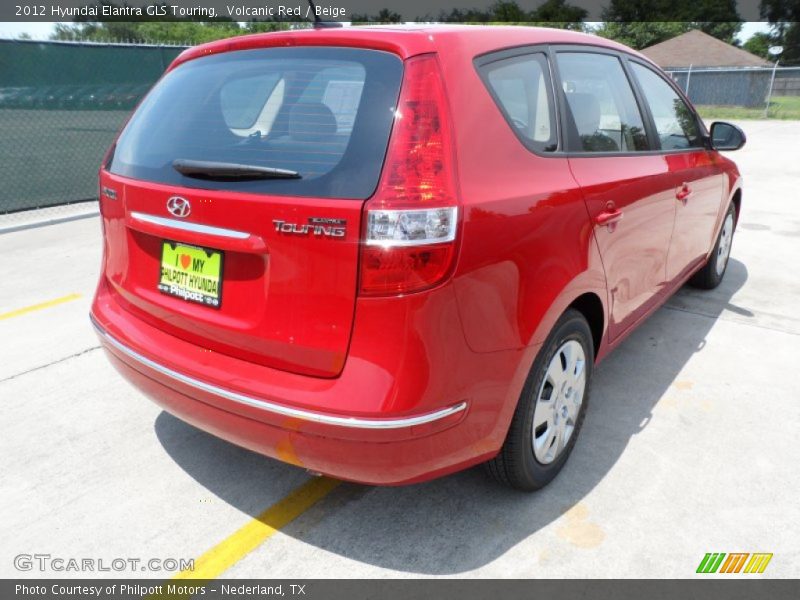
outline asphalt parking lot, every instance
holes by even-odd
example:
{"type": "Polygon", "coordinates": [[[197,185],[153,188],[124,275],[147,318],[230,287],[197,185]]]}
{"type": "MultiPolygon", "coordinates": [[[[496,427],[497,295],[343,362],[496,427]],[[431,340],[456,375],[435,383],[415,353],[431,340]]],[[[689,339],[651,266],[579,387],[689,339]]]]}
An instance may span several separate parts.
{"type": "Polygon", "coordinates": [[[735,157],[745,177],[743,208],[725,281],[713,292],[683,289],[598,368],[585,427],[567,467],[551,486],[532,496],[497,487],[479,468],[432,482],[403,488],[376,488],[331,482],[225,443],[164,413],[119,377],[101,352],[87,317],[100,259],[100,227],[97,217],[0,235],[0,402],[4,427],[0,439],[0,577],[111,576],[172,577],[166,569],[93,572],[18,571],[13,558],[24,553],[112,561],[116,558],[198,559],[211,574],[229,577],[310,578],[450,576],[479,577],[691,577],[707,552],[768,552],[774,555],[764,574],[746,577],[796,577],[800,569],[800,441],[800,387],[796,377],[800,345],[800,275],[799,122],[742,122],[750,141],[735,157]]]}

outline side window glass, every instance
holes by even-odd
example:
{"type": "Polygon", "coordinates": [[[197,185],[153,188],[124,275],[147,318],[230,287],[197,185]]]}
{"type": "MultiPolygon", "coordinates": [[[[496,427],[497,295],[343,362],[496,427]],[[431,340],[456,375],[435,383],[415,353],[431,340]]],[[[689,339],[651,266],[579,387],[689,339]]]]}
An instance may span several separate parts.
{"type": "Polygon", "coordinates": [[[491,93],[509,124],[519,137],[532,149],[547,152],[555,151],[557,147],[554,109],[552,99],[552,93],[549,83],[549,72],[546,56],[540,52],[492,62],[481,69],[491,93]]]}
{"type": "Polygon", "coordinates": [[[629,82],[618,58],[614,56],[587,52],[559,52],[557,57],[562,86],[566,99],[569,116],[567,126],[570,150],[589,152],[627,152],[648,150],[649,146],[641,115],[629,82]]]}
{"type": "Polygon", "coordinates": [[[642,65],[630,61],[634,74],[638,80],[651,111],[660,140],[662,149],[666,150],[702,147],[702,142],[695,116],[683,100],[668,83],[652,70],[642,65]]]}

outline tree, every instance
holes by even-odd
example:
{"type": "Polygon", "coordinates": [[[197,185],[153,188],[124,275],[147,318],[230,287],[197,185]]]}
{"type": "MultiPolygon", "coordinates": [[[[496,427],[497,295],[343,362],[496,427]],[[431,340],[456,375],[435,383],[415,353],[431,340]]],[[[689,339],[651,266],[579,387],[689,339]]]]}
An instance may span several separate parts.
{"type": "Polygon", "coordinates": [[[800,64],[800,24],[796,21],[790,24],[786,29],[781,42],[784,49],[780,57],[782,63],[795,65],[800,64]]]}
{"type": "Polygon", "coordinates": [[[681,0],[677,3],[682,7],[683,20],[692,21],[693,27],[730,44],[737,45],[739,40],[735,39],[742,26],[742,20],[736,8],[737,0],[681,0]]]}
{"type": "MultiPolygon", "coordinates": [[[[800,0],[762,0],[760,6],[760,13],[762,17],[767,19],[771,26],[773,44],[783,46],[783,51],[779,57],[782,64],[800,64],[800,0]]],[[[770,57],[773,61],[776,57],[770,57]]]]}
{"type": "MultiPolygon", "coordinates": [[[[264,21],[253,21],[241,24],[227,17],[219,17],[211,21],[200,21],[189,18],[168,21],[146,16],[131,22],[129,17],[111,17],[98,21],[86,21],[87,17],[78,17],[73,24],[57,23],[51,39],[71,41],[150,43],[178,44],[192,45],[244,34],[308,27],[311,23],[276,20],[264,21]]],[[[115,5],[108,0],[103,0],[100,4],[115,5]]]]}
{"type": "Polygon", "coordinates": [[[546,26],[582,31],[585,29],[584,20],[588,14],[587,10],[583,8],[567,4],[565,0],[547,0],[528,15],[534,23],[546,26]]]}
{"type": "Polygon", "coordinates": [[[515,1],[508,1],[498,0],[491,5],[489,9],[492,21],[512,23],[523,23],[530,20],[528,15],[515,1]]]}
{"type": "Polygon", "coordinates": [[[291,28],[300,28],[310,26],[304,23],[272,21],[252,21],[241,25],[235,22],[157,21],[146,21],[142,22],[94,22],[70,24],[57,23],[51,38],[59,40],[108,42],[151,43],[193,45],[244,34],[283,30],[291,28]]]}
{"type": "Polygon", "coordinates": [[[612,21],[605,21],[595,30],[595,34],[614,40],[638,50],[665,41],[693,29],[689,23],[681,22],[639,21],[628,22],[612,21]]]}
{"type": "Polygon", "coordinates": [[[768,50],[770,47],[775,45],[772,33],[761,32],[757,32],[748,40],[743,45],[744,49],[751,53],[768,60],[773,60],[773,57],[769,54],[768,50]]]}
{"type": "Polygon", "coordinates": [[[520,25],[533,25],[563,28],[581,31],[585,28],[583,21],[589,13],[585,9],[568,4],[566,0],[547,0],[533,11],[528,12],[523,9],[515,1],[497,0],[485,10],[473,9],[452,9],[449,13],[441,12],[437,18],[426,17],[421,20],[445,22],[520,25]]]}
{"type": "Polygon", "coordinates": [[[741,28],[742,21],[736,9],[736,0],[612,0],[602,14],[604,22],[596,33],[616,40],[639,49],[655,44],[690,30],[697,29],[731,44],[736,44],[736,35],[741,28]],[[660,21],[652,21],[653,15],[658,15],[660,21]]]}
{"type": "Polygon", "coordinates": [[[351,15],[351,23],[355,25],[371,23],[399,23],[403,22],[402,16],[398,13],[385,8],[380,10],[377,15],[357,14],[351,15]]]}
{"type": "Polygon", "coordinates": [[[276,31],[282,31],[290,29],[304,29],[311,28],[314,24],[304,21],[299,22],[295,21],[284,21],[280,20],[266,21],[259,21],[253,20],[244,24],[242,33],[248,34],[255,33],[264,33],[276,31]]]}
{"type": "Polygon", "coordinates": [[[104,22],[57,24],[52,38],[61,40],[111,42],[148,43],[197,44],[249,32],[234,22],[200,22],[186,21],[164,22],[104,22]]]}

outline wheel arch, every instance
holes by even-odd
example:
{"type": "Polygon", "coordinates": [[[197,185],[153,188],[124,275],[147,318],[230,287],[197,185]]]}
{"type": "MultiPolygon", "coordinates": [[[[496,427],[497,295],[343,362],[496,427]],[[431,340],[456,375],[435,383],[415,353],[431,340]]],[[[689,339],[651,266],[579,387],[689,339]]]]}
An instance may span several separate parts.
{"type": "Polygon", "coordinates": [[[738,221],[741,213],[742,187],[738,187],[734,192],[731,198],[730,202],[734,204],[736,211],[734,225],[735,228],[738,224],[738,221]]]}
{"type": "Polygon", "coordinates": [[[595,292],[587,292],[582,294],[573,300],[568,307],[568,309],[574,309],[581,313],[587,321],[593,338],[593,346],[595,361],[598,356],[605,329],[605,319],[606,321],[604,306],[600,297],[595,292]]]}

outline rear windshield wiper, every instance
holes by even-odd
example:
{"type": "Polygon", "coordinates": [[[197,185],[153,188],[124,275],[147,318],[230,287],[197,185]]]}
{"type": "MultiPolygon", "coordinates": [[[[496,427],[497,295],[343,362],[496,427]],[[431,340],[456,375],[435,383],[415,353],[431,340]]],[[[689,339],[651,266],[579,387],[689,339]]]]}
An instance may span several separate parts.
{"type": "Polygon", "coordinates": [[[274,179],[298,179],[302,177],[298,172],[286,169],[234,163],[211,161],[202,161],[183,159],[177,159],[172,162],[172,166],[175,170],[188,177],[213,180],[241,180],[274,179]]]}

